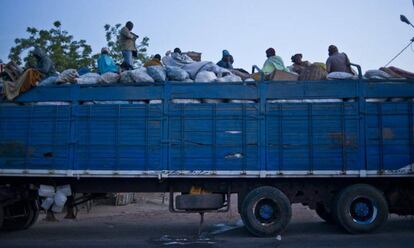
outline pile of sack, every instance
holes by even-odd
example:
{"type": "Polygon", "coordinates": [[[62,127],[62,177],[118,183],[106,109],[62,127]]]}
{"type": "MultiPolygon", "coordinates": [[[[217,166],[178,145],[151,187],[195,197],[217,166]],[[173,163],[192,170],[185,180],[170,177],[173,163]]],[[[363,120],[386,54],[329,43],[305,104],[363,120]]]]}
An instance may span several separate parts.
{"type": "Polygon", "coordinates": [[[391,66],[392,67],[383,67],[378,70],[369,70],[365,73],[364,77],[368,79],[386,80],[387,79],[414,79],[414,73],[395,67],[391,66]]]}
{"type": "Polygon", "coordinates": [[[55,84],[62,84],[75,83],[83,85],[96,84],[105,84],[124,83],[128,84],[137,83],[149,83],[169,81],[184,82],[199,82],[203,83],[214,82],[240,82],[244,81],[240,77],[228,72],[223,75],[218,75],[214,72],[205,70],[198,72],[194,75],[194,80],[191,79],[190,73],[185,70],[175,66],[168,66],[164,67],[160,66],[151,66],[147,68],[143,67],[133,70],[125,71],[120,74],[109,72],[102,75],[95,73],[87,73],[83,75],[79,75],[76,69],[67,69],[55,77],[50,77],[42,81],[39,85],[44,86],[55,84]]]}

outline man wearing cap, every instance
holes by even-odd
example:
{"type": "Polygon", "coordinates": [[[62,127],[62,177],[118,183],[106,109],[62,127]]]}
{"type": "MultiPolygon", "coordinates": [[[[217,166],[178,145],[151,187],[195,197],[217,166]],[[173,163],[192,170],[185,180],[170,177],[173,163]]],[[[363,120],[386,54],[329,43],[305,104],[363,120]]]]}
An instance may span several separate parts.
{"type": "Polygon", "coordinates": [[[233,69],[233,65],[234,61],[233,56],[230,54],[228,50],[223,50],[222,55],[222,59],[216,64],[219,66],[226,69],[233,69]]]}
{"type": "Polygon", "coordinates": [[[104,74],[108,72],[118,73],[119,72],[119,68],[118,67],[115,63],[113,59],[110,55],[109,53],[109,49],[106,47],[105,47],[101,49],[101,54],[98,59],[97,61],[98,65],[98,71],[100,74],[104,74]]]}
{"type": "Polygon", "coordinates": [[[119,39],[119,43],[122,53],[124,59],[124,63],[132,67],[133,65],[133,53],[137,52],[136,44],[135,43],[138,38],[139,38],[137,34],[132,33],[132,28],[133,30],[134,25],[132,22],[128,21],[125,26],[121,29],[119,39]]]}
{"type": "Polygon", "coordinates": [[[266,53],[267,59],[265,62],[262,71],[266,74],[268,75],[274,72],[274,70],[278,70],[282,71],[289,72],[289,71],[285,66],[283,61],[281,57],[276,55],[275,49],[274,48],[270,48],[266,50],[266,53]]]}

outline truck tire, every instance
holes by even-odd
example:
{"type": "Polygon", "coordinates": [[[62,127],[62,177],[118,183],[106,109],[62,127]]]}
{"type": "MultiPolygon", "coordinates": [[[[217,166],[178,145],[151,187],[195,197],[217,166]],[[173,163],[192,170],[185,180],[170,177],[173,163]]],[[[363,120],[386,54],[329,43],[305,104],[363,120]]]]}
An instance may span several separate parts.
{"type": "Polygon", "coordinates": [[[30,222],[28,222],[28,223],[24,229],[27,229],[33,226],[37,221],[39,217],[40,211],[39,203],[38,200],[33,200],[35,201],[31,201],[31,205],[34,213],[32,218],[30,222]]]}
{"type": "Polygon", "coordinates": [[[248,231],[252,234],[259,237],[267,237],[274,236],[283,232],[289,223],[292,215],[291,205],[287,196],[277,188],[265,186],[254,189],[247,194],[243,201],[241,215],[243,221],[248,231]]]}
{"type": "Polygon", "coordinates": [[[4,216],[3,226],[0,228],[5,231],[16,231],[23,230],[27,229],[33,225],[36,221],[39,213],[39,209],[34,207],[33,201],[20,201],[12,205],[6,206],[4,209],[4,216]]]}
{"type": "Polygon", "coordinates": [[[333,212],[336,222],[348,232],[352,234],[367,233],[375,231],[385,223],[388,217],[388,204],[382,192],[372,186],[364,184],[356,184],[346,188],[339,193],[336,198],[334,204],[333,212]]]}
{"type": "Polygon", "coordinates": [[[335,224],[335,221],[333,217],[331,212],[329,212],[323,204],[317,204],[315,211],[319,217],[327,223],[330,224],[335,224]]]}

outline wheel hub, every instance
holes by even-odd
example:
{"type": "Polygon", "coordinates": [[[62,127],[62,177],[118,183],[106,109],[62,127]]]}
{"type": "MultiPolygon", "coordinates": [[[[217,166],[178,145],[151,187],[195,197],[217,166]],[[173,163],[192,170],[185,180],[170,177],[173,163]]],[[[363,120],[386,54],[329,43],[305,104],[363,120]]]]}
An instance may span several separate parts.
{"type": "Polygon", "coordinates": [[[258,201],[254,209],[254,213],[257,220],[257,221],[263,225],[269,225],[275,222],[279,218],[278,215],[279,212],[276,203],[270,199],[263,199],[259,201],[258,201]]]}
{"type": "Polygon", "coordinates": [[[351,215],[354,222],[360,224],[366,225],[371,224],[376,220],[378,214],[378,210],[376,206],[372,200],[365,198],[357,198],[352,201],[350,208],[350,215],[351,215]]]}

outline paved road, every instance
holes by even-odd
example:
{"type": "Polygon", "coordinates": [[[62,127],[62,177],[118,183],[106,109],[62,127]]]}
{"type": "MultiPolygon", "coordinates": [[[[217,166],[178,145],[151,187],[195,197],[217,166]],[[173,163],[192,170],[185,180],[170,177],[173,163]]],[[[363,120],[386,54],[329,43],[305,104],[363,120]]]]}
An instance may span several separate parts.
{"type": "Polygon", "coordinates": [[[88,214],[83,211],[78,215],[78,220],[64,220],[62,216],[57,217],[61,220],[56,223],[49,223],[41,220],[32,228],[28,230],[14,233],[0,233],[0,247],[66,247],[70,248],[87,247],[222,247],[238,248],[249,247],[348,247],[380,248],[399,247],[414,247],[414,219],[392,216],[386,226],[379,233],[368,235],[352,235],[346,234],[338,227],[329,225],[323,222],[311,211],[301,206],[294,206],[294,216],[288,229],[281,237],[267,238],[254,238],[242,227],[236,211],[224,214],[207,214],[202,239],[196,238],[199,216],[183,214],[176,215],[168,213],[167,206],[153,203],[138,203],[124,207],[117,207],[99,206],[94,208],[92,213],[88,214]]]}

